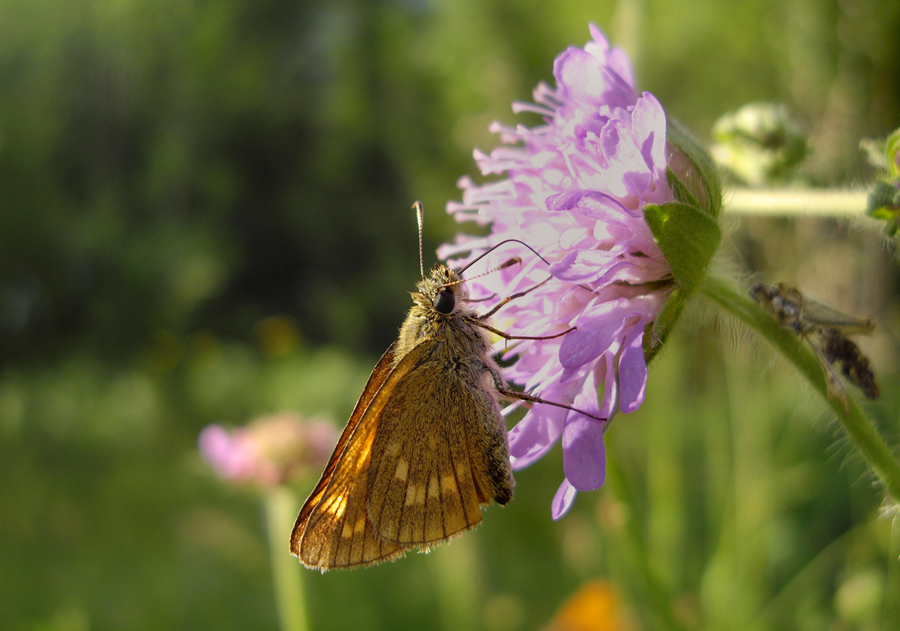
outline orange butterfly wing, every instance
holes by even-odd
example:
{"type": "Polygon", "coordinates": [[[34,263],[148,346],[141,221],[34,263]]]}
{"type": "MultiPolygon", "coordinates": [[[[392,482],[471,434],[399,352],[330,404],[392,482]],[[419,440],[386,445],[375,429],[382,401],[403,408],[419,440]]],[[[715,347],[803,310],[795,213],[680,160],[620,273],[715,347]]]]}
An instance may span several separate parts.
{"type": "Polygon", "coordinates": [[[505,433],[496,431],[503,424],[495,394],[488,389],[481,371],[460,372],[446,369],[446,358],[441,355],[442,342],[426,340],[417,345],[391,370],[395,346],[390,347],[375,368],[317,486],[300,511],[291,537],[291,550],[306,566],[327,569],[368,565],[394,558],[415,547],[428,548],[481,523],[480,505],[495,499],[504,504],[511,498],[513,482],[508,472],[509,456],[505,433]]]}
{"type": "Polygon", "coordinates": [[[390,376],[396,342],[388,348],[374,369],[318,483],[300,510],[292,531],[290,549],[306,566],[325,569],[389,559],[400,554],[399,546],[378,540],[373,534],[370,526],[350,538],[360,543],[355,551],[348,549],[345,532],[352,533],[361,518],[365,519],[365,484],[372,444],[377,426],[377,418],[367,413],[370,404],[390,376]]]}

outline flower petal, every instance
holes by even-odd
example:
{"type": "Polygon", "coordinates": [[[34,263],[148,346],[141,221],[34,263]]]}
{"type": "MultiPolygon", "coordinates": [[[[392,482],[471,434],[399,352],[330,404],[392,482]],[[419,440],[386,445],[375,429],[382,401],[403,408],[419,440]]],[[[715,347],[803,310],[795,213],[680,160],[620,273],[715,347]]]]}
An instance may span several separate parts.
{"type": "MultiPolygon", "coordinates": [[[[547,405],[535,404],[522,420],[517,423],[509,432],[510,460],[512,467],[517,470],[528,466],[540,458],[556,443],[563,431],[568,413],[568,409],[547,405]]],[[[553,400],[553,394],[542,393],[542,399],[545,395],[548,400],[553,400]]]]}
{"type": "Polygon", "coordinates": [[[647,369],[642,344],[644,334],[643,321],[639,321],[636,325],[632,326],[626,335],[618,367],[619,382],[621,390],[620,399],[620,406],[623,412],[627,413],[636,410],[643,402],[647,377],[647,369]]]}
{"type": "Polygon", "coordinates": [[[603,437],[603,423],[579,413],[573,411],[563,433],[562,440],[564,459],[564,471],[567,479],[577,490],[586,491],[595,490],[604,484],[606,462],[605,449],[603,437]]]}
{"type": "Polygon", "coordinates": [[[634,212],[629,210],[620,202],[610,195],[594,190],[578,189],[552,195],[546,198],[546,208],[551,211],[574,211],[591,218],[616,223],[622,223],[620,217],[624,215],[636,216],[634,212]]]}
{"type": "Polygon", "coordinates": [[[614,357],[613,353],[608,352],[604,354],[596,371],[598,380],[601,375],[604,379],[604,389],[603,402],[601,407],[599,417],[610,419],[618,407],[618,383],[614,369],[614,357]]]}
{"type": "Polygon", "coordinates": [[[583,365],[599,357],[603,351],[609,348],[624,326],[624,317],[629,307],[625,299],[621,299],[599,304],[592,309],[581,314],[576,322],[576,330],[572,331],[565,336],[561,345],[559,355],[561,364],[566,368],[572,368],[583,365]]]}
{"type": "Polygon", "coordinates": [[[666,120],[664,111],[658,100],[650,92],[644,92],[637,102],[632,112],[632,131],[636,142],[641,149],[641,153],[649,170],[653,172],[666,167],[665,154],[666,120]]]}
{"type": "Polygon", "coordinates": [[[577,494],[577,490],[566,480],[564,480],[557,491],[552,502],[552,519],[557,520],[566,514],[571,507],[577,494]]]}
{"type": "Polygon", "coordinates": [[[597,72],[596,58],[585,50],[574,47],[570,47],[555,59],[553,73],[560,90],[572,99],[582,99],[590,95],[599,95],[603,93],[606,87],[602,73],[597,72]]]}
{"type": "Polygon", "coordinates": [[[579,282],[593,280],[605,273],[616,259],[617,253],[594,249],[588,250],[574,250],[569,252],[559,261],[551,265],[549,271],[556,279],[572,282],[579,282]]]}

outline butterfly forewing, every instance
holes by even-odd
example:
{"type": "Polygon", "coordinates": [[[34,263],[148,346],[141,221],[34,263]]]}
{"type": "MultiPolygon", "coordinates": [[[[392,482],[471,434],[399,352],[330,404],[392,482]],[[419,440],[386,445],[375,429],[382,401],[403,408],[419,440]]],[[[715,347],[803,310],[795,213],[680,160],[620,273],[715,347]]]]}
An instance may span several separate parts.
{"type": "Polygon", "coordinates": [[[340,438],[319,482],[301,509],[292,531],[291,550],[306,565],[323,569],[375,562],[393,557],[400,553],[399,546],[375,538],[370,525],[365,525],[366,479],[373,442],[377,428],[377,417],[367,413],[371,403],[391,373],[395,344],[382,356],[368,381],[351,417],[340,438]],[[363,517],[363,526],[359,525],[359,518],[363,517]]]}

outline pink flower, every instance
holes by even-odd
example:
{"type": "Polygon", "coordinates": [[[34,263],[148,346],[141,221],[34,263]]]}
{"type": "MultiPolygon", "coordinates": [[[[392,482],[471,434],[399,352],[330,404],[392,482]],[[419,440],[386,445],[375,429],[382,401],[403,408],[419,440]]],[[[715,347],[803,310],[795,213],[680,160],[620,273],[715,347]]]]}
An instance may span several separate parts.
{"type": "Polygon", "coordinates": [[[240,427],[230,431],[219,425],[210,425],[203,429],[198,439],[200,452],[222,478],[264,487],[270,487],[287,482],[299,477],[311,468],[319,468],[327,459],[336,441],[336,430],[332,424],[320,421],[307,421],[290,412],[260,418],[245,427],[240,427]]]}
{"type": "MultiPolygon", "coordinates": [[[[543,115],[545,124],[532,128],[491,125],[507,146],[474,155],[483,174],[505,174],[505,178],[480,185],[462,177],[463,203],[448,203],[448,210],[456,219],[491,226],[486,237],[458,236],[456,244],[442,246],[438,255],[460,266],[507,239],[517,239],[537,250],[549,265],[519,243],[509,243],[488,253],[478,269],[489,270],[517,255],[524,263],[469,280],[466,284],[473,300],[481,300],[485,309],[513,293],[535,288],[504,306],[494,316],[494,325],[514,336],[551,336],[576,326],[574,331],[553,339],[498,342],[497,350],[505,350],[504,359],[517,359],[506,372],[506,378],[545,400],[565,403],[607,420],[616,411],[630,412],[642,405],[647,377],[643,339],[671,291],[671,271],[641,212],[645,204],[663,204],[675,199],[666,179],[666,114],[652,93],[637,94],[628,59],[620,49],[611,49],[601,30],[591,24],[592,40],[583,49],[569,48],[554,61],[555,90],[542,83],[534,91],[535,104],[514,104],[514,112],[530,111],[543,115]]],[[[509,434],[513,468],[524,468],[540,458],[561,438],[565,477],[553,502],[552,513],[555,520],[567,512],[577,492],[598,489],[605,480],[604,432],[608,423],[575,411],[535,404],[509,434]]]]}

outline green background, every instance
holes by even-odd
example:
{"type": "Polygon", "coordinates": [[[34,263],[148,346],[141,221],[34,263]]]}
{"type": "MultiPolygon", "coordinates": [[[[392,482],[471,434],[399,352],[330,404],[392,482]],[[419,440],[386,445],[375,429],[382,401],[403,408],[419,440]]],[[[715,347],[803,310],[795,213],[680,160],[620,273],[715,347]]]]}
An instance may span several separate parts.
{"type": "MultiPolygon", "coordinates": [[[[278,626],[261,495],[219,481],[195,450],[197,433],[210,422],[237,426],[283,408],[343,423],[379,354],[395,337],[419,271],[412,200],[422,199],[426,212],[425,264],[457,228],[443,211],[461,174],[478,175],[470,152],[499,144],[486,128],[492,120],[533,125],[538,118],[509,111],[542,80],[552,82],[552,61],[567,45],[583,46],[592,20],[633,56],[639,85],[705,140],[716,117],[749,101],[785,101],[809,134],[812,151],[802,175],[814,184],[863,187],[873,175],[857,145],[862,136],[884,136],[900,123],[900,3],[865,0],[559,2],[480,0],[293,2],[270,0],[0,0],[0,627],[13,630],[154,629],[270,629],[278,626]]],[[[660,606],[689,629],[900,629],[900,536],[880,511],[881,491],[827,410],[768,348],[697,297],[651,369],[646,402],[637,413],[618,416],[607,434],[611,482],[598,492],[580,495],[568,517],[551,522],[550,501],[563,475],[559,449],[518,475],[515,502],[487,510],[481,528],[436,551],[363,571],[304,575],[313,629],[481,628],[492,631],[542,628],[579,584],[600,577],[615,585],[636,628],[661,629],[660,606]]],[[[875,227],[860,221],[727,218],[719,267],[744,280],[788,281],[841,308],[877,318],[877,336],[859,342],[873,362],[884,395],[868,408],[892,446],[900,434],[897,360],[900,334],[897,265],[875,227]]],[[[298,502],[315,480],[297,487],[298,502]]]]}

